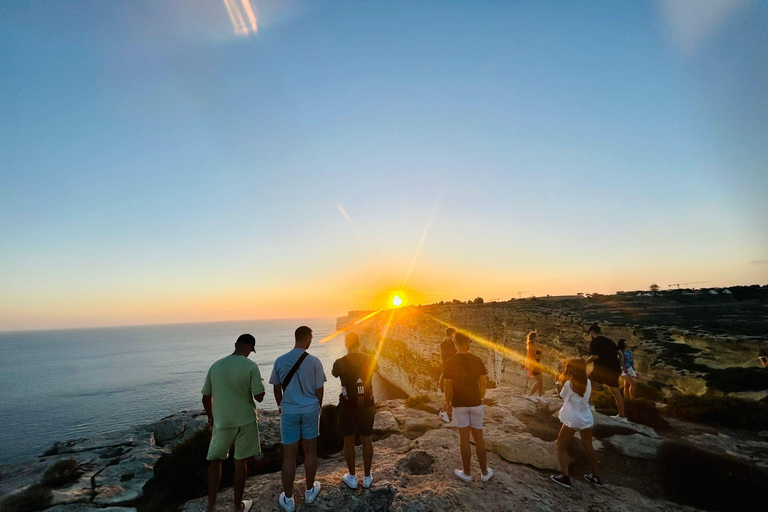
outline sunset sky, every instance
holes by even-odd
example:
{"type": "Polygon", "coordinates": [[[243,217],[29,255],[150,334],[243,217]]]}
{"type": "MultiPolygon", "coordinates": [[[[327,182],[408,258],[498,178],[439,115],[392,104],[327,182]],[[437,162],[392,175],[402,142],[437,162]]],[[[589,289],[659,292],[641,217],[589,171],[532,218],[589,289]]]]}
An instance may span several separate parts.
{"type": "Polygon", "coordinates": [[[0,330],[338,315],[352,309],[379,307],[404,286],[406,303],[538,295],[644,289],[650,284],[704,281],[710,286],[768,283],[768,1],[557,2],[399,2],[215,0],[38,2],[3,0],[0,15],[0,330]]]}

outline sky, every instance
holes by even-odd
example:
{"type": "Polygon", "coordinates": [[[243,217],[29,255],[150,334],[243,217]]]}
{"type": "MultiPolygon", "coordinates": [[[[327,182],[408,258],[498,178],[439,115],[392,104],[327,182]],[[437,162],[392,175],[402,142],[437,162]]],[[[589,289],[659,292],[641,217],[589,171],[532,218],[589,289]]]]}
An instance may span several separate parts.
{"type": "Polygon", "coordinates": [[[604,293],[699,281],[705,287],[768,282],[768,2],[741,0],[718,1],[584,2],[173,0],[35,2],[6,0],[0,4],[0,330],[343,315],[349,310],[382,307],[395,291],[411,303],[553,294],[604,293]]]}

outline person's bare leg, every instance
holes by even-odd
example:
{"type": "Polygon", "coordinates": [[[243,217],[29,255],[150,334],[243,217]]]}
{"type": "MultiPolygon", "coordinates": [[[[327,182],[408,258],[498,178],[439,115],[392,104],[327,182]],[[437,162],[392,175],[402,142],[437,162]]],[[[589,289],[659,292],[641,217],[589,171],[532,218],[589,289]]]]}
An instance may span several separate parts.
{"type": "Polygon", "coordinates": [[[580,436],[585,450],[590,460],[591,465],[592,469],[592,474],[599,477],[598,463],[596,455],[593,448],[592,437],[592,428],[580,431],[580,436]]]}
{"type": "Polygon", "coordinates": [[[373,449],[372,436],[361,436],[364,466],[364,476],[371,476],[371,471],[373,456],[373,449]]]}
{"type": "Polygon", "coordinates": [[[610,387],[609,388],[615,399],[618,411],[618,415],[621,417],[625,417],[624,399],[618,387],[610,387]]]}
{"type": "Polygon", "coordinates": [[[302,440],[302,445],[305,457],[304,462],[306,485],[306,490],[312,490],[314,483],[318,464],[317,449],[317,438],[309,439],[302,440]]]}
{"type": "Polygon", "coordinates": [[[214,460],[210,462],[208,472],[208,511],[211,512],[215,511],[216,502],[221,480],[221,474],[222,460],[214,460]]]}
{"type": "Polygon", "coordinates": [[[556,445],[557,447],[557,453],[561,468],[562,473],[566,476],[570,476],[569,471],[569,458],[567,452],[567,445],[573,437],[576,431],[562,424],[562,426],[558,436],[556,445]]]}
{"type": "Polygon", "coordinates": [[[346,462],[348,469],[350,475],[355,475],[356,458],[355,449],[355,435],[353,434],[349,436],[344,436],[344,441],[343,450],[346,462]]]}
{"type": "Polygon", "coordinates": [[[235,459],[235,466],[233,482],[234,494],[234,508],[235,512],[240,512],[243,508],[243,503],[242,503],[247,474],[247,459],[235,459]]]}
{"type": "Polygon", "coordinates": [[[539,382],[537,377],[534,377],[534,382],[530,390],[529,395],[535,395],[537,392],[539,388],[539,382]]]}
{"type": "Polygon", "coordinates": [[[292,498],[293,488],[296,470],[296,460],[299,442],[283,445],[282,482],[286,498],[292,498]]]}
{"type": "Polygon", "coordinates": [[[471,428],[472,439],[473,438],[475,442],[475,448],[478,460],[482,475],[486,475],[488,471],[487,460],[487,454],[484,442],[483,433],[482,429],[471,428]]]}
{"type": "Polygon", "coordinates": [[[470,434],[470,427],[458,428],[460,439],[460,452],[462,460],[464,474],[468,476],[470,475],[471,467],[471,457],[470,434]]]}
{"type": "Polygon", "coordinates": [[[629,379],[629,398],[634,399],[635,399],[635,396],[637,384],[637,380],[634,376],[629,379]]]}
{"type": "Polygon", "coordinates": [[[543,393],[543,374],[539,374],[535,376],[538,396],[541,397],[543,393]]]}

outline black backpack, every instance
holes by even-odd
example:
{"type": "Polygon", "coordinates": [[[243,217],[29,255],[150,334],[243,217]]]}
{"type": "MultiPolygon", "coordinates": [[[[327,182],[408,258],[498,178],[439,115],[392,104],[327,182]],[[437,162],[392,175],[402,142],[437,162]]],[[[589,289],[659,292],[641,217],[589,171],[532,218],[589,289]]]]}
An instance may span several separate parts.
{"type": "Polygon", "coordinates": [[[373,363],[374,359],[370,358],[368,363],[355,371],[348,365],[346,360],[342,359],[345,367],[343,370],[345,376],[352,377],[352,385],[346,387],[346,397],[342,394],[341,398],[347,407],[352,408],[359,408],[374,405],[372,377],[373,363]]]}

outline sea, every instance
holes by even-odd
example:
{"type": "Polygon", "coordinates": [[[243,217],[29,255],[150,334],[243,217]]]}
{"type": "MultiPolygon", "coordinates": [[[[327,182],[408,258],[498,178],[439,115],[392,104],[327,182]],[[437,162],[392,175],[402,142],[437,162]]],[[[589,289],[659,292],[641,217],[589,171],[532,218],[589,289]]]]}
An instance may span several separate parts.
{"type": "MultiPolygon", "coordinates": [[[[0,332],[0,463],[18,462],[38,456],[54,443],[123,429],[134,425],[153,422],[182,410],[201,409],[201,391],[208,368],[214,361],[231,353],[239,334],[250,333],[256,338],[256,351],[249,357],[259,365],[264,381],[268,382],[275,359],[293,347],[295,327],[308,324],[314,331],[314,340],[309,352],[320,358],[325,368],[327,378],[324,403],[336,403],[341,384],[330,373],[333,362],[346,353],[342,336],[323,344],[318,341],[335,330],[335,318],[310,318],[304,319],[221,322],[35,331],[0,332]]],[[[379,377],[373,381],[377,400],[406,396],[399,390],[379,377]]],[[[267,385],[267,394],[259,409],[277,409],[271,387],[267,385]]]]}

